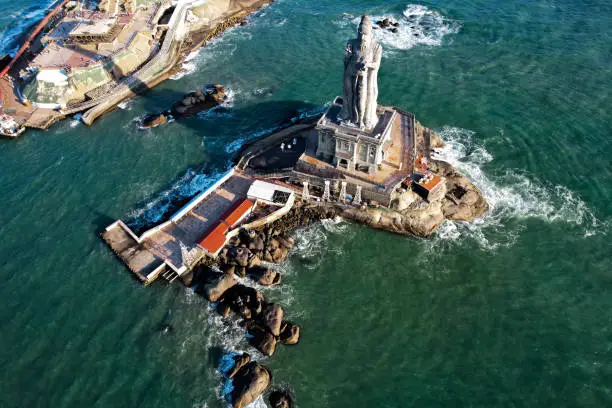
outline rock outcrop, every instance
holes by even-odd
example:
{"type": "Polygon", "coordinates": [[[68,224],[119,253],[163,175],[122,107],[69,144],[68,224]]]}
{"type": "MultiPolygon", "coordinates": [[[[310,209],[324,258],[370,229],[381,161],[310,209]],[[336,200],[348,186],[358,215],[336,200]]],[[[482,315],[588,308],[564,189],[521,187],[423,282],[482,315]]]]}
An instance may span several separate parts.
{"type": "Polygon", "coordinates": [[[282,391],[276,390],[271,393],[268,399],[270,404],[271,408],[293,408],[293,399],[290,393],[286,391],[282,391]]]}
{"type": "Polygon", "coordinates": [[[225,292],[234,286],[238,283],[234,276],[227,274],[223,274],[218,281],[209,284],[205,286],[205,297],[211,302],[217,302],[222,296],[225,292]]]}
{"type": "Polygon", "coordinates": [[[227,378],[231,379],[235,377],[238,372],[247,364],[251,361],[251,357],[248,353],[244,353],[233,357],[234,362],[234,366],[226,373],[227,378]]]}
{"type": "Polygon", "coordinates": [[[171,111],[172,115],[178,119],[184,117],[193,115],[197,113],[220,105],[226,102],[229,96],[225,87],[218,85],[208,85],[204,90],[204,92],[200,91],[190,93],[184,96],[182,100],[173,105],[171,111]]]}
{"type": "Polygon", "coordinates": [[[154,128],[166,124],[172,119],[179,119],[190,116],[202,111],[210,109],[228,102],[229,96],[226,88],[220,85],[209,85],[202,91],[197,91],[185,95],[182,100],[175,103],[170,110],[157,114],[152,114],[145,117],[140,123],[140,127],[145,128],[154,128]]]}
{"type": "Polygon", "coordinates": [[[279,339],[283,344],[288,345],[294,345],[298,343],[300,338],[300,334],[301,328],[300,326],[283,320],[280,331],[279,339]]]}
{"type": "Polygon", "coordinates": [[[143,128],[154,128],[162,125],[167,123],[168,121],[168,114],[166,113],[161,113],[159,114],[149,115],[143,119],[140,126],[143,128]]]}
{"type": "Polygon", "coordinates": [[[270,371],[265,367],[255,362],[250,362],[244,366],[237,372],[232,381],[233,389],[231,393],[232,406],[235,408],[243,408],[252,403],[270,387],[272,377],[270,371]]]}
{"type": "Polygon", "coordinates": [[[275,337],[279,337],[284,314],[283,309],[279,305],[271,303],[265,306],[262,312],[261,320],[262,326],[266,329],[275,337]]]}

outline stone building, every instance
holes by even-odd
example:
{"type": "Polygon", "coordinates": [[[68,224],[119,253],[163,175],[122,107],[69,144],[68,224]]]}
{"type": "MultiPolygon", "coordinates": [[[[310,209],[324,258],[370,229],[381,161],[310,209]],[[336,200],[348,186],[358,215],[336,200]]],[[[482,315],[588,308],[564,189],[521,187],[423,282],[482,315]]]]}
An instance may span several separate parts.
{"type": "Polygon", "coordinates": [[[377,113],[379,117],[378,121],[374,128],[370,131],[354,126],[349,126],[343,123],[339,116],[342,109],[342,98],[337,97],[331,106],[318,122],[317,127],[318,139],[317,156],[325,160],[330,161],[337,167],[353,171],[359,170],[369,173],[375,172],[380,164],[385,160],[387,148],[390,146],[392,126],[398,115],[396,110],[379,107],[377,113]]]}

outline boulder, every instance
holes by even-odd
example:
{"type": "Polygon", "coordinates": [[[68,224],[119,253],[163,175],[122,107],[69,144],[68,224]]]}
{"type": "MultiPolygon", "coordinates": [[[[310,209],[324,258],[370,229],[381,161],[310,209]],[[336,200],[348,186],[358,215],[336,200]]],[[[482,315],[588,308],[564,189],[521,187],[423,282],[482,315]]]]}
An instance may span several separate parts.
{"type": "Polygon", "coordinates": [[[238,283],[234,276],[229,274],[225,274],[216,282],[211,283],[205,286],[205,297],[211,302],[217,302],[226,291],[231,288],[238,283]]]}
{"type": "Polygon", "coordinates": [[[273,263],[274,262],[274,258],[273,258],[272,254],[269,249],[266,249],[263,254],[263,260],[267,262],[273,263]]]}
{"type": "Polygon", "coordinates": [[[271,408],[293,408],[293,399],[289,392],[276,390],[271,393],[268,399],[270,404],[271,408]]]}
{"type": "Polygon", "coordinates": [[[219,314],[225,318],[228,317],[231,311],[231,309],[229,305],[223,302],[220,302],[217,306],[217,311],[219,314]]]}
{"type": "Polygon", "coordinates": [[[240,355],[238,355],[233,357],[234,362],[234,366],[226,373],[227,378],[231,379],[234,378],[240,369],[250,362],[251,359],[249,354],[248,353],[244,353],[240,355]]]}
{"type": "Polygon", "coordinates": [[[263,354],[267,356],[272,356],[274,353],[277,341],[275,337],[265,329],[256,325],[249,329],[249,334],[252,336],[249,340],[250,344],[258,350],[263,354]]]}
{"type": "Polygon", "coordinates": [[[283,235],[279,235],[276,239],[282,247],[289,249],[292,249],[295,243],[294,239],[283,235]]]}
{"type": "Polygon", "coordinates": [[[282,308],[278,304],[270,303],[263,308],[260,320],[261,320],[262,326],[268,330],[273,336],[278,337],[280,334],[280,330],[284,313],[282,308]]]}
{"type": "Polygon", "coordinates": [[[289,322],[283,322],[281,328],[279,339],[283,344],[288,345],[296,345],[299,341],[301,328],[299,325],[293,324],[289,322]]]}
{"type": "Polygon", "coordinates": [[[251,253],[251,251],[246,248],[240,247],[230,247],[227,252],[228,264],[241,266],[244,267],[248,266],[249,260],[251,253]]]}
{"type": "Polygon", "coordinates": [[[271,381],[271,373],[267,368],[255,362],[250,362],[239,370],[232,380],[233,389],[231,393],[232,404],[233,408],[243,408],[252,403],[269,388],[271,381]]]}
{"type": "Polygon", "coordinates": [[[279,248],[278,248],[272,252],[272,258],[275,263],[281,263],[286,259],[288,255],[288,251],[287,248],[281,247],[279,248]]]}
{"type": "Polygon", "coordinates": [[[221,301],[225,303],[235,312],[247,319],[253,318],[261,314],[263,309],[264,298],[263,295],[253,288],[245,286],[241,284],[237,284],[225,293],[222,298],[221,301]]]}
{"type": "Polygon", "coordinates": [[[277,272],[273,270],[269,269],[265,269],[263,273],[259,276],[258,281],[258,283],[264,286],[271,286],[280,284],[281,280],[281,275],[277,272]]]}
{"type": "Polygon", "coordinates": [[[150,115],[144,118],[141,123],[141,127],[146,128],[153,128],[167,123],[168,121],[168,117],[163,113],[159,113],[161,114],[154,115],[150,115]]]}
{"type": "Polygon", "coordinates": [[[273,238],[268,241],[268,249],[272,251],[278,249],[281,245],[278,239],[277,238],[273,238]]]}
{"type": "Polygon", "coordinates": [[[256,281],[260,284],[264,286],[269,286],[276,285],[280,284],[281,280],[281,275],[276,271],[272,269],[269,269],[259,266],[249,269],[249,274],[252,279],[256,281]]]}

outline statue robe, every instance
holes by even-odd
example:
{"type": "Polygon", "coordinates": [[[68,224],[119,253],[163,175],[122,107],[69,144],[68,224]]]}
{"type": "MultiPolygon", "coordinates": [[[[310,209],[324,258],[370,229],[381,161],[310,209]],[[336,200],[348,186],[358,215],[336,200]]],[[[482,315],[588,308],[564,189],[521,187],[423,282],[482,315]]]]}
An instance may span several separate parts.
{"type": "Polygon", "coordinates": [[[360,39],[354,39],[349,41],[347,45],[344,64],[343,97],[343,108],[339,118],[366,129],[371,130],[376,125],[378,118],[376,114],[378,91],[378,72],[382,56],[382,47],[374,40],[362,55],[360,39]]]}

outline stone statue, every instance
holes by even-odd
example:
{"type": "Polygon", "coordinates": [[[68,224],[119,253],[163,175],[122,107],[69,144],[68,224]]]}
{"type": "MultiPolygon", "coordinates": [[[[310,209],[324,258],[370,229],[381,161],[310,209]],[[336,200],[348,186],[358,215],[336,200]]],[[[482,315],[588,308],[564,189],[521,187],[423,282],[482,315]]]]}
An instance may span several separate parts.
{"type": "Polygon", "coordinates": [[[344,62],[343,97],[343,106],[340,116],[341,120],[365,130],[372,130],[379,120],[376,113],[378,92],[378,75],[382,54],[382,47],[373,39],[373,25],[368,15],[363,15],[358,32],[358,38],[350,40],[347,44],[344,62]]]}

